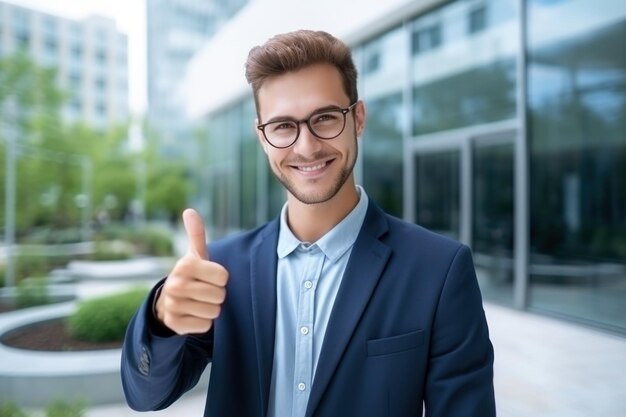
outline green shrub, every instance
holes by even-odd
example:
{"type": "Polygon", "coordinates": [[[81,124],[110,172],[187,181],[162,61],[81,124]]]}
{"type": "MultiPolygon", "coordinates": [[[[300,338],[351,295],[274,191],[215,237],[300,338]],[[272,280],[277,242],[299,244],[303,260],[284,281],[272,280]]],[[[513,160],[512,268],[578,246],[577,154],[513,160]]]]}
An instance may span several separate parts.
{"type": "Polygon", "coordinates": [[[134,251],[131,245],[125,242],[119,241],[115,241],[111,242],[96,242],[95,251],[91,256],[91,260],[98,261],[105,261],[124,260],[132,258],[134,255],[134,251]]]}
{"type": "Polygon", "coordinates": [[[174,253],[174,247],[171,235],[167,230],[154,228],[147,228],[140,231],[133,237],[133,241],[139,249],[139,251],[147,255],[160,256],[172,256],[174,253]]]}
{"type": "Polygon", "coordinates": [[[11,401],[5,402],[0,402],[0,417],[28,417],[28,414],[24,413],[21,409],[15,402],[11,401]]]}
{"type": "Polygon", "coordinates": [[[81,303],[73,314],[68,318],[69,330],[73,337],[84,341],[99,342],[115,341],[123,339],[126,328],[132,316],[146,296],[148,290],[143,288],[141,289],[137,288],[126,292],[87,300],[81,303]]]}
{"type": "Polygon", "coordinates": [[[21,254],[16,256],[14,260],[16,279],[17,282],[24,278],[30,277],[45,276],[48,274],[51,268],[48,258],[44,256],[25,254],[21,254]]]}
{"type": "Polygon", "coordinates": [[[22,280],[18,285],[16,291],[15,303],[19,308],[23,308],[47,304],[51,302],[48,287],[48,280],[45,278],[28,278],[22,280]]]}
{"type": "Polygon", "coordinates": [[[33,229],[28,235],[21,239],[21,243],[34,244],[61,244],[82,242],[83,235],[82,237],[83,230],[79,227],[68,228],[62,229],[55,229],[48,227],[42,227],[44,228],[33,229]]]}
{"type": "MultiPolygon", "coordinates": [[[[45,411],[45,417],[82,417],[85,415],[86,403],[83,401],[70,402],[63,400],[55,400],[46,406],[45,411]]],[[[30,415],[26,413],[13,401],[1,402],[0,400],[0,417],[29,417],[30,415]]]]}
{"type": "Polygon", "coordinates": [[[103,226],[93,233],[92,237],[94,241],[99,241],[124,240],[128,240],[131,234],[129,226],[124,224],[118,223],[110,223],[103,226]]]}
{"type": "Polygon", "coordinates": [[[46,417],[83,417],[85,413],[86,404],[82,401],[70,402],[64,400],[55,400],[49,404],[45,409],[46,417]]]}

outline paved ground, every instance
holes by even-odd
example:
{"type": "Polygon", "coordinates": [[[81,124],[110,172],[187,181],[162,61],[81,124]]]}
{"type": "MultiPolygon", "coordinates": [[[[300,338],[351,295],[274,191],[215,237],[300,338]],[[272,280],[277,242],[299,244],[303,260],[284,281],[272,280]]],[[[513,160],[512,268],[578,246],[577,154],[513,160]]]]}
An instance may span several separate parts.
{"type": "MultiPolygon", "coordinates": [[[[496,354],[495,379],[498,417],[613,417],[626,416],[626,339],[569,323],[529,313],[521,312],[487,303],[486,310],[496,354]]],[[[190,393],[167,410],[150,413],[135,413],[123,405],[95,407],[88,412],[86,417],[129,417],[134,416],[191,417],[203,415],[205,396],[199,393],[190,393]]]]}

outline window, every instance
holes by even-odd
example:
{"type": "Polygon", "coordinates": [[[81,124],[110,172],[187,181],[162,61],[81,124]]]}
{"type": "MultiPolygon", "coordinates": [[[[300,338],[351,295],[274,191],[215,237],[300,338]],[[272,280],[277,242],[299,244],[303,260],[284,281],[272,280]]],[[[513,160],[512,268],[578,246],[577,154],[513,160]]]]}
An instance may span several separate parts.
{"type": "Polygon", "coordinates": [[[51,17],[47,17],[44,21],[44,30],[47,35],[51,37],[56,37],[57,35],[57,25],[56,21],[52,18],[51,17]]]}
{"type": "Polygon", "coordinates": [[[80,74],[75,72],[70,74],[69,79],[70,83],[70,87],[73,89],[77,89],[81,88],[82,78],[80,74]]]}
{"type": "Polygon", "coordinates": [[[55,54],[57,51],[57,44],[56,39],[55,39],[51,37],[47,37],[45,41],[45,48],[47,52],[51,54],[55,54]]]}
{"type": "Polygon", "coordinates": [[[106,106],[103,102],[99,102],[96,104],[96,108],[97,116],[100,117],[105,117],[106,115],[106,106]]]}
{"type": "Polygon", "coordinates": [[[95,56],[97,64],[101,65],[105,65],[106,63],[106,53],[104,50],[100,49],[98,49],[95,54],[95,56]]]}
{"type": "Polygon", "coordinates": [[[74,59],[79,60],[81,60],[83,51],[82,50],[82,46],[80,45],[73,45],[71,49],[71,55],[74,59]]]}
{"type": "Polygon", "coordinates": [[[73,111],[78,112],[76,113],[80,112],[82,105],[80,98],[76,97],[75,97],[71,100],[70,105],[73,111]]]}
{"type": "Polygon", "coordinates": [[[49,66],[53,66],[57,64],[58,58],[58,47],[57,43],[55,39],[49,36],[48,35],[44,41],[43,50],[43,61],[45,65],[49,66]]]}
{"type": "Polygon", "coordinates": [[[15,36],[15,41],[17,49],[21,49],[24,50],[29,48],[30,44],[30,37],[28,33],[26,32],[17,32],[15,36]]]}
{"type": "Polygon", "coordinates": [[[412,34],[412,52],[414,56],[424,52],[434,49],[440,46],[442,42],[441,26],[437,24],[418,29],[412,34]]]}
{"type": "Polygon", "coordinates": [[[371,51],[370,53],[366,53],[364,58],[363,71],[364,74],[370,74],[376,72],[380,65],[380,54],[376,51],[371,51]]]}
{"type": "Polygon", "coordinates": [[[17,7],[13,9],[12,18],[13,23],[16,31],[28,31],[30,24],[30,15],[27,10],[17,7]]]}
{"type": "Polygon", "coordinates": [[[528,66],[530,174],[530,303],[532,307],[594,322],[622,332],[626,331],[626,194],[626,142],[623,137],[626,120],[626,56],[624,52],[624,19],[622,3],[605,0],[581,0],[576,2],[576,24],[562,15],[566,3],[542,0],[528,1],[528,66]],[[552,43],[545,41],[557,26],[560,37],[552,43]]]}
{"type": "Polygon", "coordinates": [[[487,10],[485,6],[481,6],[470,11],[468,18],[468,33],[472,34],[480,32],[484,30],[487,26],[487,10]]]}
{"type": "Polygon", "coordinates": [[[409,38],[401,25],[363,45],[361,49],[362,53],[360,62],[363,67],[363,75],[359,89],[368,106],[368,127],[361,142],[362,146],[361,156],[363,169],[361,181],[370,196],[388,212],[401,217],[403,206],[403,174],[402,170],[403,156],[403,89],[405,85],[409,44],[409,38]]]}
{"type": "Polygon", "coordinates": [[[413,24],[412,47],[414,57],[412,69],[414,86],[412,95],[413,101],[411,122],[413,135],[421,135],[434,132],[509,119],[515,116],[516,102],[516,40],[518,35],[515,24],[515,0],[482,0],[477,4],[473,1],[473,7],[469,7],[467,2],[452,2],[429,14],[417,17],[413,24]],[[469,15],[474,16],[474,28],[485,26],[483,30],[493,36],[472,37],[468,32],[469,15]],[[498,25],[486,26],[486,12],[499,16],[498,25]],[[494,42],[493,38],[510,40],[511,47],[503,51],[500,46],[502,41],[494,42]],[[446,53],[422,55],[445,44],[446,53]]]}
{"type": "Polygon", "coordinates": [[[103,78],[97,78],[94,83],[97,90],[102,93],[105,92],[106,88],[106,80],[103,78]]]}
{"type": "Polygon", "coordinates": [[[107,34],[103,29],[100,29],[96,30],[96,41],[98,45],[106,45],[107,41],[107,34]]]}

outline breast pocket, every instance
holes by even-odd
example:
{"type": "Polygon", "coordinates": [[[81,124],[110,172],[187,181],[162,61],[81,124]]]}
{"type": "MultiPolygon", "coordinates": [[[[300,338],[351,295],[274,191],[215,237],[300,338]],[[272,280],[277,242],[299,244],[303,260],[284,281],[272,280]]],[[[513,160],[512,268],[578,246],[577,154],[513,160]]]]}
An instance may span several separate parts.
{"type": "Polygon", "coordinates": [[[424,343],[424,330],[418,330],[412,332],[400,335],[377,339],[368,340],[367,347],[368,357],[386,355],[403,352],[409,350],[417,348],[424,343]]]}

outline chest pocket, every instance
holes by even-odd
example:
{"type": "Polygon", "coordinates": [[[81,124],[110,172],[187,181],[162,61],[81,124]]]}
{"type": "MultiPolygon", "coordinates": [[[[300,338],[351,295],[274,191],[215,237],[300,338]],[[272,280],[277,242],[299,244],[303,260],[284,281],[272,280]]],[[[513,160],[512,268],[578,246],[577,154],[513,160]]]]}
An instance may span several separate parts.
{"type": "Polygon", "coordinates": [[[424,330],[417,330],[417,331],[395,336],[377,339],[368,340],[367,345],[367,352],[368,356],[378,356],[398,353],[416,348],[424,343],[424,330]]]}

